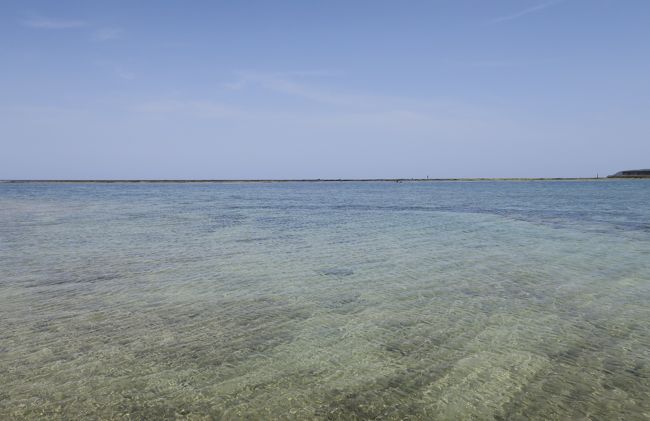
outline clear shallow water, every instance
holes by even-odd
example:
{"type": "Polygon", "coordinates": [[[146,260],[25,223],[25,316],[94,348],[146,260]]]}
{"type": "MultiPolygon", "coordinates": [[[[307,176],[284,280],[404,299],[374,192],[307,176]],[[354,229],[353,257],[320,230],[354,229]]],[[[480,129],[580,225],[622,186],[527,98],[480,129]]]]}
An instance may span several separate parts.
{"type": "Polygon", "coordinates": [[[0,184],[0,418],[135,419],[650,419],[650,181],[566,182],[181,184],[0,184]]]}

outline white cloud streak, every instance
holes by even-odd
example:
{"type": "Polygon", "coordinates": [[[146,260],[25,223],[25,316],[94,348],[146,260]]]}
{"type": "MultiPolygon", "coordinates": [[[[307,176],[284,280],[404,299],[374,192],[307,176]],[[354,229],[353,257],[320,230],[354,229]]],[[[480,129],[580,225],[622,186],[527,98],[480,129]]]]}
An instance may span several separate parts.
{"type": "Polygon", "coordinates": [[[525,16],[536,13],[540,12],[565,0],[554,0],[552,1],[548,1],[514,13],[496,18],[490,21],[491,24],[503,23],[504,22],[516,20],[525,16]]]}
{"type": "Polygon", "coordinates": [[[86,22],[81,20],[76,20],[60,19],[44,17],[32,17],[21,21],[22,25],[27,27],[39,29],[51,29],[55,30],[62,29],[68,29],[86,27],[90,25],[86,22]]]}
{"type": "Polygon", "coordinates": [[[93,39],[100,41],[108,41],[123,38],[125,30],[119,27],[98,27],[98,25],[82,20],[64,19],[40,16],[33,16],[20,20],[20,24],[29,28],[44,30],[61,30],[83,28],[88,28],[93,30],[91,35],[93,39]]]}
{"type": "Polygon", "coordinates": [[[296,77],[315,76],[332,76],[340,74],[338,73],[323,71],[311,71],[306,72],[265,73],[255,72],[238,72],[239,77],[236,81],[222,84],[223,87],[233,90],[240,90],[245,88],[254,86],[278,93],[303,99],[318,103],[329,105],[361,108],[366,107],[373,107],[377,102],[377,98],[370,95],[340,92],[335,90],[322,87],[316,87],[297,81],[296,77]]]}
{"type": "Polygon", "coordinates": [[[241,92],[244,102],[231,103],[223,98],[218,99],[202,98],[161,98],[134,104],[129,108],[136,113],[167,118],[195,118],[218,121],[243,122],[252,126],[283,128],[301,126],[318,131],[351,129],[355,131],[398,130],[407,133],[429,133],[474,134],[488,126],[501,125],[505,130],[509,123],[502,113],[491,108],[447,100],[427,100],[350,92],[333,89],[327,86],[308,84],[286,76],[294,73],[275,73],[241,72],[237,81],[221,86],[241,92]],[[277,94],[304,100],[304,106],[291,103],[273,107],[245,106],[247,94],[260,95],[277,94]],[[319,105],[313,108],[310,104],[319,105]]]}

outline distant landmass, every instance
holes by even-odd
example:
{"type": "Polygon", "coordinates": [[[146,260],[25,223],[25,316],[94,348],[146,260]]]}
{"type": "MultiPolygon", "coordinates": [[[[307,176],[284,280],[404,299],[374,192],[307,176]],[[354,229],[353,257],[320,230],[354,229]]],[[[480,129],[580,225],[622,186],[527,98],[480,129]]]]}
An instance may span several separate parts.
{"type": "MultiPolygon", "coordinates": [[[[475,178],[373,178],[305,179],[4,179],[0,179],[0,183],[254,183],[317,182],[417,182],[425,181],[434,182],[461,181],[459,182],[478,181],[579,181],[604,180],[605,178],[596,176],[597,177],[547,177],[529,178],[515,177],[493,178],[480,177],[475,178]]],[[[650,178],[650,169],[620,171],[606,178],[650,178]]]]}
{"type": "Polygon", "coordinates": [[[650,169],[641,169],[637,170],[630,170],[620,171],[615,174],[608,176],[608,178],[650,178],[650,169]]]}

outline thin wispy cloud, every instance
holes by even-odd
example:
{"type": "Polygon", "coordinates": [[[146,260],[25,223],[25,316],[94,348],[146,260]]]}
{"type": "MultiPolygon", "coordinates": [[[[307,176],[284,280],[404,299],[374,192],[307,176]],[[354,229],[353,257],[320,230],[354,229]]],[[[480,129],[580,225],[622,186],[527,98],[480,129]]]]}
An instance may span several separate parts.
{"type": "Polygon", "coordinates": [[[284,72],[278,72],[272,73],[268,72],[240,71],[235,73],[236,77],[234,81],[227,82],[220,84],[224,87],[233,90],[238,90],[252,84],[256,84],[263,85],[267,87],[271,85],[276,85],[280,82],[285,82],[289,80],[319,77],[331,77],[340,76],[342,72],[323,69],[315,70],[292,71],[284,72]]]}
{"type": "Polygon", "coordinates": [[[191,100],[163,99],[161,100],[152,100],[136,104],[130,107],[133,111],[140,113],[156,115],[190,115],[203,118],[216,119],[249,117],[253,114],[246,112],[234,106],[218,102],[207,100],[191,100]]]}
{"type": "Polygon", "coordinates": [[[114,74],[120,78],[126,80],[132,80],[136,78],[136,74],[132,72],[124,69],[120,67],[116,66],[114,69],[114,74]]]}
{"type": "Polygon", "coordinates": [[[93,38],[100,41],[107,41],[119,39],[123,37],[125,32],[124,29],[117,27],[105,27],[107,28],[102,28],[95,31],[93,35],[93,38]]]}
{"type": "Polygon", "coordinates": [[[222,84],[223,87],[233,90],[240,90],[245,88],[254,86],[278,93],[303,99],[323,104],[338,106],[367,107],[375,104],[376,98],[358,94],[341,92],[335,90],[327,87],[317,86],[302,81],[302,77],[319,76],[317,77],[341,75],[339,72],[332,72],[324,70],[317,71],[309,71],[274,73],[246,72],[239,72],[237,81],[222,84]]]}
{"type": "Polygon", "coordinates": [[[100,60],[95,62],[96,65],[111,72],[115,76],[121,79],[126,80],[132,80],[136,78],[135,74],[118,63],[113,62],[109,61],[100,60]]]}
{"type": "Polygon", "coordinates": [[[243,124],[247,127],[291,127],[299,131],[306,130],[319,133],[339,130],[371,133],[375,132],[386,133],[394,131],[404,134],[424,134],[428,136],[447,135],[462,139],[478,135],[483,132],[497,129],[501,133],[513,130],[512,116],[492,109],[488,111],[451,103],[443,104],[421,104],[407,108],[396,107],[391,98],[380,103],[376,109],[370,110],[339,108],[328,110],[310,111],[292,108],[286,109],[259,107],[247,107],[209,99],[156,99],[128,105],[129,110],[140,115],[167,121],[174,118],[178,121],[191,121],[195,119],[207,121],[226,121],[237,124],[243,124]]]}
{"type": "Polygon", "coordinates": [[[552,1],[548,1],[519,11],[511,14],[498,17],[490,21],[489,23],[494,24],[510,21],[516,20],[523,17],[531,14],[538,13],[550,7],[559,4],[565,0],[554,0],[552,1]]]}
{"type": "Polygon", "coordinates": [[[115,26],[101,27],[94,23],[83,20],[58,18],[39,16],[30,16],[19,21],[22,26],[35,29],[52,30],[60,30],[80,28],[87,28],[92,31],[91,35],[93,39],[100,41],[107,41],[119,39],[124,37],[125,31],[123,28],[115,26]]]}
{"type": "Polygon", "coordinates": [[[66,29],[86,27],[90,25],[88,22],[81,20],[62,19],[47,17],[31,17],[20,21],[22,25],[27,27],[39,29],[66,29]]]}
{"type": "Polygon", "coordinates": [[[225,88],[242,92],[236,105],[221,101],[215,102],[209,99],[181,99],[147,102],[137,105],[134,110],[151,114],[171,115],[180,114],[206,118],[218,118],[231,117],[258,122],[268,122],[275,124],[279,121],[295,121],[296,113],[300,113],[302,122],[309,121],[311,126],[325,127],[329,125],[346,126],[360,128],[385,127],[400,128],[406,130],[421,130],[451,126],[458,130],[470,120],[472,128],[480,126],[479,121],[486,119],[484,107],[445,99],[427,99],[404,97],[398,97],[370,92],[361,92],[335,88],[328,84],[324,85],[313,79],[305,81],[303,75],[320,74],[322,72],[289,72],[275,73],[253,72],[237,72],[238,80],[221,85],[225,88]],[[291,97],[305,101],[303,106],[291,102],[269,109],[265,107],[242,108],[241,103],[245,104],[250,95],[257,97],[270,94],[291,97]]]}

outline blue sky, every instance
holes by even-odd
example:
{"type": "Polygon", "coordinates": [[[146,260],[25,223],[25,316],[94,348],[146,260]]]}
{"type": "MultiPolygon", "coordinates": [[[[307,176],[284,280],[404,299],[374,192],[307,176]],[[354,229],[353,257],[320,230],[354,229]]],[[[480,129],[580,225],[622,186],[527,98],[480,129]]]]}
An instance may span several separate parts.
{"type": "Polygon", "coordinates": [[[363,1],[4,1],[0,5],[0,178],[303,178],[392,177],[551,177],[604,175],[623,169],[650,166],[650,0],[363,1]]]}

